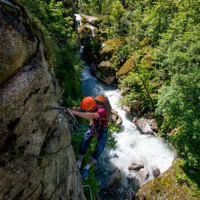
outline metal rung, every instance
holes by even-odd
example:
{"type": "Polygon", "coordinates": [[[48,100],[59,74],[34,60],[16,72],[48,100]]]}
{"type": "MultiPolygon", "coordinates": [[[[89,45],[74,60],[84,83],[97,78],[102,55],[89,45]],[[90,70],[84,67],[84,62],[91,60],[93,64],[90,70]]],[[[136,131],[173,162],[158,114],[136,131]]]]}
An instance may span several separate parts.
{"type": "Polygon", "coordinates": [[[91,200],[93,200],[92,197],[91,186],[89,185],[83,185],[83,187],[89,187],[90,192],[91,200]]]}
{"type": "Polygon", "coordinates": [[[16,6],[14,6],[14,5],[9,3],[2,0],[0,0],[0,4],[3,4],[12,8],[18,12],[18,14],[6,24],[10,25],[13,24],[15,20],[17,20],[22,14],[22,12],[20,8],[16,6]]]}

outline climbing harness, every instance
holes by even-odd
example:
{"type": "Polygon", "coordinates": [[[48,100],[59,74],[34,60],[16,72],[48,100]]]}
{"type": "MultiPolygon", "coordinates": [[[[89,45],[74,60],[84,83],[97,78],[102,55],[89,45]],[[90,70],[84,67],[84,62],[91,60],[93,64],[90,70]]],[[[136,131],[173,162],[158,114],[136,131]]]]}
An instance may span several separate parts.
{"type": "Polygon", "coordinates": [[[18,19],[22,14],[22,12],[20,8],[16,6],[14,6],[14,5],[9,3],[2,0],[0,0],[0,4],[2,4],[10,7],[17,11],[18,13],[15,17],[8,22],[7,25],[10,25],[14,23],[14,21],[18,19]]]}

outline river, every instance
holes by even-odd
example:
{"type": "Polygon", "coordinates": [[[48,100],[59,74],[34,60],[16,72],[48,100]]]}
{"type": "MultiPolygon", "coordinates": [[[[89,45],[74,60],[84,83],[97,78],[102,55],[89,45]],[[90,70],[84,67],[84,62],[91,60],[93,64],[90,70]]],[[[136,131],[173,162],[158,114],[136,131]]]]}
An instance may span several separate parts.
{"type": "MultiPolygon", "coordinates": [[[[107,176],[111,174],[116,167],[120,168],[122,179],[121,177],[121,183],[116,186],[122,195],[129,186],[127,181],[127,177],[130,173],[128,169],[128,165],[132,158],[139,158],[143,160],[145,168],[148,168],[149,172],[149,176],[147,180],[142,180],[139,175],[137,171],[134,172],[139,180],[140,186],[144,184],[148,181],[153,179],[152,169],[153,165],[157,165],[161,172],[161,173],[167,170],[171,166],[174,159],[174,156],[172,151],[167,144],[167,142],[159,138],[149,135],[145,135],[140,133],[132,122],[133,116],[127,113],[121,109],[117,106],[118,99],[120,98],[120,92],[115,85],[108,86],[100,82],[94,77],[90,74],[89,67],[85,62],[83,71],[82,88],[86,96],[90,96],[95,97],[99,95],[105,95],[109,98],[112,108],[117,111],[122,118],[123,122],[119,133],[114,133],[113,136],[117,142],[117,143],[114,149],[107,148],[106,147],[95,166],[97,167],[96,176],[99,182],[99,189],[102,186],[107,176]],[[113,157],[116,153],[119,157],[113,157]]],[[[113,199],[110,196],[109,200],[113,199]]]]}

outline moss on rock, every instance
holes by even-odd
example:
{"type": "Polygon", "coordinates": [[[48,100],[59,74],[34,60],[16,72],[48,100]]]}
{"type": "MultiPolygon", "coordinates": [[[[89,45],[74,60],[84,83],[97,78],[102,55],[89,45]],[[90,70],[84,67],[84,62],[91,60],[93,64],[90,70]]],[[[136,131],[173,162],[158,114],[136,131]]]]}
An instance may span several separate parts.
{"type": "Polygon", "coordinates": [[[199,199],[200,195],[200,192],[198,195],[198,191],[192,186],[183,181],[177,181],[177,178],[179,174],[184,175],[185,173],[182,168],[183,164],[182,160],[175,160],[172,166],[165,172],[164,172],[158,177],[148,182],[141,187],[138,191],[135,196],[135,200],[154,199],[158,199],[162,200],[169,199],[178,199],[183,200],[181,199],[190,200],[195,200],[199,199]]]}
{"type": "Polygon", "coordinates": [[[97,68],[96,72],[95,72],[97,79],[105,83],[106,84],[110,85],[111,84],[115,81],[116,77],[116,70],[114,66],[108,61],[105,61],[101,62],[99,66],[97,68]]]}
{"type": "Polygon", "coordinates": [[[97,72],[98,71],[102,73],[102,75],[107,75],[115,73],[114,74],[116,73],[116,69],[115,68],[112,64],[112,63],[108,61],[104,61],[102,62],[101,62],[97,68],[97,72]]]}
{"type": "Polygon", "coordinates": [[[131,57],[133,58],[128,59],[125,63],[120,69],[117,74],[117,77],[119,80],[120,76],[122,76],[126,74],[131,71],[134,67],[135,63],[135,58],[131,57]]]}
{"type": "Polygon", "coordinates": [[[148,48],[142,51],[142,52],[144,56],[143,59],[144,63],[145,61],[147,65],[151,68],[151,67],[154,63],[154,61],[152,59],[152,52],[150,48],[148,48]]]}
{"type": "Polygon", "coordinates": [[[81,23],[84,24],[88,23],[94,26],[98,26],[101,22],[102,21],[98,18],[93,16],[82,15],[81,18],[81,23]]]}
{"type": "Polygon", "coordinates": [[[91,35],[92,34],[92,30],[96,28],[90,25],[84,25],[82,26],[81,27],[78,31],[79,35],[86,36],[91,35]]]}
{"type": "Polygon", "coordinates": [[[123,42],[122,38],[114,38],[116,39],[112,39],[107,41],[102,44],[104,44],[103,47],[102,51],[100,51],[101,59],[106,61],[111,59],[115,52],[117,52],[119,46],[123,46],[123,42]]]}

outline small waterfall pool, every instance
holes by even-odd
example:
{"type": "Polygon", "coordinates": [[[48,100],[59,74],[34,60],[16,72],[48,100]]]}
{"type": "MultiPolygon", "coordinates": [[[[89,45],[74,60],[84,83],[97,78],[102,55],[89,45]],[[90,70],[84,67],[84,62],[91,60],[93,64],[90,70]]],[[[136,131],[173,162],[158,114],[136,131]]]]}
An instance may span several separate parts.
{"type": "MultiPolygon", "coordinates": [[[[96,175],[99,182],[99,189],[104,182],[107,176],[113,172],[117,166],[121,171],[122,178],[120,184],[115,187],[123,193],[128,187],[127,177],[130,173],[128,170],[128,165],[132,158],[138,158],[142,159],[144,163],[144,167],[148,168],[149,172],[149,176],[147,180],[141,180],[138,172],[134,172],[139,180],[140,186],[153,178],[152,169],[153,165],[157,165],[161,172],[161,173],[167,170],[171,166],[174,159],[174,155],[169,146],[168,148],[167,142],[159,138],[149,135],[145,135],[140,133],[132,122],[133,116],[120,109],[117,105],[118,100],[120,96],[120,92],[117,88],[117,85],[113,85],[109,86],[99,82],[96,78],[91,75],[89,70],[90,68],[85,62],[83,71],[82,88],[86,96],[90,96],[95,97],[102,94],[107,96],[110,102],[113,109],[116,110],[123,120],[123,123],[120,129],[120,133],[114,133],[113,136],[117,142],[115,149],[105,148],[96,165],[97,171],[96,175]],[[113,157],[116,153],[119,157],[113,157]]],[[[80,50],[81,54],[83,46],[80,50]]]]}

